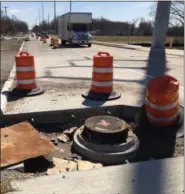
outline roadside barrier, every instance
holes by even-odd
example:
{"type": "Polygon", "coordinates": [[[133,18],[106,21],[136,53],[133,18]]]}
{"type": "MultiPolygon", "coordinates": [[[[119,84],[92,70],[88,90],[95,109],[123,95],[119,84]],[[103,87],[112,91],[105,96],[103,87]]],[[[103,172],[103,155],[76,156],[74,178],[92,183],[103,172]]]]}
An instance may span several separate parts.
{"type": "Polygon", "coordinates": [[[179,100],[179,81],[173,77],[168,75],[163,75],[154,78],[148,83],[146,91],[146,98],[145,105],[142,106],[140,111],[139,112],[136,116],[136,124],[137,126],[142,128],[143,129],[149,130],[154,129],[154,130],[161,129],[157,131],[164,131],[165,129],[168,134],[171,128],[171,133],[175,132],[177,137],[182,137],[184,134],[184,107],[180,105],[179,100]]]}
{"type": "Polygon", "coordinates": [[[119,98],[120,98],[121,94],[117,93],[118,92],[113,91],[113,58],[109,53],[105,52],[98,52],[98,54],[93,57],[93,68],[92,79],[92,83],[90,91],[83,94],[81,95],[85,98],[87,98],[95,100],[113,100],[119,98]]]}
{"type": "Polygon", "coordinates": [[[59,46],[59,40],[58,39],[54,39],[53,48],[54,49],[58,48],[59,46]]]}
{"type": "Polygon", "coordinates": [[[38,87],[36,83],[36,75],[35,70],[34,57],[28,54],[30,53],[27,52],[20,52],[16,57],[15,55],[16,65],[16,79],[17,84],[15,89],[12,92],[13,95],[29,96],[41,94],[45,91],[44,90],[38,87]]]}
{"type": "Polygon", "coordinates": [[[46,39],[48,38],[44,37],[43,38],[43,43],[46,43],[46,39]]]}
{"type": "Polygon", "coordinates": [[[54,46],[54,38],[51,38],[50,41],[50,46],[54,46]]]}
{"type": "Polygon", "coordinates": [[[179,81],[172,77],[167,75],[163,75],[165,76],[159,76],[150,81],[147,87],[146,102],[146,112],[148,120],[154,125],[167,126],[174,124],[177,120],[177,119],[179,112],[179,81]]]}

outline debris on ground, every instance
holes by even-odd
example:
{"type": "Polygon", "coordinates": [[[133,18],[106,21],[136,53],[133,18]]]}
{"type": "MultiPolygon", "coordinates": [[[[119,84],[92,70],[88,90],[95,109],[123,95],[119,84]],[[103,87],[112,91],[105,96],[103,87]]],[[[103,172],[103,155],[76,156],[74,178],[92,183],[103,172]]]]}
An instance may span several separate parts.
{"type": "Polygon", "coordinates": [[[58,145],[58,141],[57,138],[53,137],[49,140],[55,145],[58,145]]]}
{"type": "Polygon", "coordinates": [[[81,156],[75,153],[74,153],[72,154],[71,155],[71,156],[67,158],[64,159],[71,160],[81,160],[83,158],[81,156]]]}
{"type": "Polygon", "coordinates": [[[67,135],[71,135],[72,136],[75,132],[77,129],[77,127],[73,127],[69,129],[63,131],[63,133],[67,135]]]}
{"type": "Polygon", "coordinates": [[[64,172],[76,171],[77,169],[77,163],[73,161],[61,159],[53,157],[54,168],[50,168],[48,169],[46,174],[50,175],[53,174],[58,174],[64,172]]]}
{"type": "Polygon", "coordinates": [[[66,151],[63,149],[58,150],[61,152],[59,153],[62,153],[66,151]]]}
{"type": "Polygon", "coordinates": [[[104,166],[100,163],[94,163],[87,161],[79,160],[78,163],[78,171],[84,170],[88,170],[93,169],[101,168],[104,166]]]}
{"type": "Polygon", "coordinates": [[[39,133],[30,123],[26,122],[22,122],[8,127],[1,128],[1,152],[0,163],[1,167],[4,167],[10,165],[29,159],[48,154],[48,153],[57,151],[55,147],[50,141],[44,138],[41,138],[39,133]]]}
{"type": "Polygon", "coordinates": [[[56,138],[61,142],[64,143],[69,142],[69,137],[65,134],[64,133],[60,135],[56,138]]]}
{"type": "Polygon", "coordinates": [[[88,161],[78,160],[70,160],[57,158],[53,157],[53,164],[55,165],[53,168],[49,168],[46,173],[47,175],[51,175],[58,174],[64,172],[79,171],[83,170],[98,169],[103,167],[104,166],[100,163],[93,163],[88,161]]]}

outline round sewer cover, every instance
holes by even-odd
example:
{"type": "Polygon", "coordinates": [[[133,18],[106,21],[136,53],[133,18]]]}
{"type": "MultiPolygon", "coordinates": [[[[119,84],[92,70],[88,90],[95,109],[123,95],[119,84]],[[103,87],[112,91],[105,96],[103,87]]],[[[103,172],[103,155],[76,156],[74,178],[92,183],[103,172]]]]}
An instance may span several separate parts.
{"type": "Polygon", "coordinates": [[[103,116],[98,116],[92,117],[86,120],[85,123],[85,127],[90,130],[102,133],[115,133],[126,130],[127,128],[127,123],[124,121],[118,118],[111,116],[101,115],[103,116]]]}
{"type": "Polygon", "coordinates": [[[116,117],[104,115],[100,115],[100,116],[91,117],[85,121],[84,129],[82,133],[83,138],[89,141],[90,142],[92,142],[100,144],[112,144],[119,143],[125,141],[128,136],[128,132],[127,123],[123,120],[120,119],[116,117]]]}

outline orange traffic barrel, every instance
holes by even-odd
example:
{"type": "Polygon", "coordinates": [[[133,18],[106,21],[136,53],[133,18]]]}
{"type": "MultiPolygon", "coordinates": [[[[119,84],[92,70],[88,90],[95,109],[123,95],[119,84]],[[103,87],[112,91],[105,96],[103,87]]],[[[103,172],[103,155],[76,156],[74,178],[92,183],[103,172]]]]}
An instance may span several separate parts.
{"type": "Polygon", "coordinates": [[[48,38],[44,37],[43,38],[43,43],[46,43],[46,39],[48,38]]]}
{"type": "Polygon", "coordinates": [[[36,95],[40,94],[44,92],[44,90],[38,87],[36,83],[36,75],[35,68],[34,57],[28,54],[30,53],[27,52],[20,52],[16,57],[15,55],[16,65],[16,80],[17,84],[15,89],[11,92],[16,95],[22,95],[27,96],[36,95]]]}
{"type": "Polygon", "coordinates": [[[59,47],[59,40],[58,39],[54,39],[53,45],[53,49],[55,49],[59,47]]]}
{"type": "Polygon", "coordinates": [[[50,46],[54,46],[54,38],[51,38],[50,41],[50,46]]]}
{"type": "Polygon", "coordinates": [[[167,75],[162,75],[164,76],[159,76],[155,78],[150,81],[147,87],[146,100],[146,112],[148,120],[154,125],[167,126],[174,124],[177,120],[179,113],[179,81],[172,77],[167,75]]]}
{"type": "Polygon", "coordinates": [[[184,108],[179,102],[179,81],[173,77],[168,75],[161,75],[163,76],[158,76],[152,79],[148,84],[146,90],[146,97],[145,104],[141,107],[136,115],[135,120],[138,130],[145,132],[143,133],[148,133],[148,131],[161,134],[163,131],[167,135],[172,135],[178,137],[184,136],[184,108]]]}
{"type": "Polygon", "coordinates": [[[98,54],[93,57],[93,68],[92,79],[92,83],[90,91],[85,93],[86,94],[82,94],[83,97],[96,100],[111,100],[119,98],[121,95],[113,90],[113,58],[109,53],[105,52],[98,52],[98,54]]]}

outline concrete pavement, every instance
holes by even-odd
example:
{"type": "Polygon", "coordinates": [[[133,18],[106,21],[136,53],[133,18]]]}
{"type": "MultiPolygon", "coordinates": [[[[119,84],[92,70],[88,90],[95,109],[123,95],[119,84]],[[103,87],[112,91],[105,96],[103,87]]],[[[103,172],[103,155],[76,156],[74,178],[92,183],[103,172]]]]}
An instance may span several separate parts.
{"type": "Polygon", "coordinates": [[[183,157],[179,157],[177,158],[167,159],[136,163],[121,165],[105,167],[100,169],[94,170],[86,170],[79,172],[71,172],[63,173],[58,175],[46,176],[30,179],[22,181],[12,181],[11,184],[16,191],[7,193],[14,194],[62,194],[60,193],[69,194],[179,194],[184,193],[184,189],[183,166],[183,157]]]}
{"type": "MultiPolygon", "coordinates": [[[[25,43],[23,50],[26,50],[35,57],[35,62],[37,77],[37,84],[47,90],[43,95],[15,100],[8,103],[6,114],[44,111],[53,110],[58,110],[104,106],[118,105],[122,104],[136,106],[141,106],[144,101],[144,91],[146,83],[153,77],[150,75],[146,75],[146,71],[148,56],[148,52],[129,49],[124,49],[95,45],[90,48],[85,47],[75,48],[63,47],[65,48],[52,49],[49,44],[45,44],[38,40],[34,39],[25,43]],[[122,93],[122,97],[118,100],[103,102],[92,101],[83,99],[80,95],[89,89],[91,84],[92,70],[92,63],[93,65],[92,57],[100,51],[105,51],[114,56],[114,89],[122,93]]],[[[167,67],[168,69],[167,73],[175,77],[179,80],[181,85],[180,96],[181,103],[183,103],[184,95],[184,73],[183,75],[184,60],[183,56],[167,55],[167,67]]]]}

